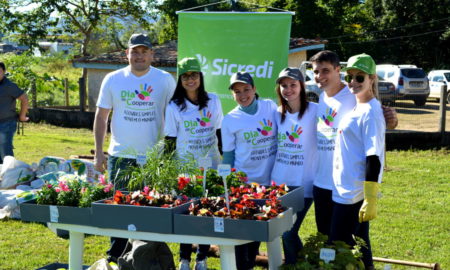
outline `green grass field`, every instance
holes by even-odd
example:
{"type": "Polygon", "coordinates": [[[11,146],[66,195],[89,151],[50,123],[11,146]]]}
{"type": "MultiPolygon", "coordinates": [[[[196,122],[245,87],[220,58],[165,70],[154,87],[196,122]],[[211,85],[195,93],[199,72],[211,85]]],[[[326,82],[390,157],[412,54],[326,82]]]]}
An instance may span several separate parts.
{"type": "MultiPolygon", "coordinates": [[[[387,151],[387,166],[382,187],[383,196],[380,201],[378,217],[371,224],[371,237],[374,256],[420,262],[441,263],[441,270],[450,268],[450,166],[450,150],[411,151],[387,151]]],[[[15,220],[0,220],[0,270],[31,270],[57,261],[68,263],[68,241],[57,237],[43,225],[27,223],[15,220]]],[[[69,129],[40,124],[26,123],[25,128],[25,135],[15,135],[16,158],[28,163],[37,162],[44,156],[58,156],[67,158],[71,155],[88,155],[90,150],[94,147],[92,131],[85,129],[69,129]]],[[[109,242],[108,237],[90,236],[85,239],[84,264],[91,264],[97,260],[103,258],[109,242]]],[[[313,208],[308,214],[300,233],[303,237],[316,233],[313,208]]],[[[220,269],[220,261],[213,257],[209,262],[210,269],[220,269]]],[[[171,244],[175,259],[178,260],[178,244],[171,244]]],[[[415,268],[392,265],[392,269],[420,269],[415,268]]],[[[384,264],[376,263],[377,269],[383,269],[384,264]]]]}

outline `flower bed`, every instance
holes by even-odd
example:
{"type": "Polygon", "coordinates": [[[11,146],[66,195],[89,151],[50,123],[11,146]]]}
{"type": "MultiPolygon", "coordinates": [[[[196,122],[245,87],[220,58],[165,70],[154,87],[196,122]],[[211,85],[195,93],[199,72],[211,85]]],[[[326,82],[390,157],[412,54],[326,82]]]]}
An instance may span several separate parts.
{"type": "Polygon", "coordinates": [[[231,187],[231,192],[230,196],[236,198],[241,198],[254,200],[260,204],[264,204],[265,201],[269,199],[275,198],[280,201],[282,206],[287,208],[290,207],[293,209],[293,213],[295,213],[302,210],[304,206],[304,202],[303,187],[294,186],[278,185],[274,183],[270,186],[262,186],[256,183],[251,183],[253,184],[237,187],[231,187]]]}
{"type": "Polygon", "coordinates": [[[112,185],[107,183],[102,176],[98,183],[91,183],[85,182],[76,175],[66,176],[67,179],[60,179],[60,181],[52,184],[48,183],[37,193],[37,198],[31,201],[22,203],[20,206],[22,220],[36,222],[50,222],[83,225],[91,225],[92,210],[90,206],[93,201],[102,199],[112,195],[112,185]]]}
{"type": "Polygon", "coordinates": [[[271,241],[292,227],[292,209],[285,210],[276,201],[272,201],[265,207],[249,200],[238,201],[234,199],[230,204],[230,208],[229,215],[225,205],[224,198],[217,198],[211,199],[204,198],[188,205],[184,205],[175,211],[174,220],[174,233],[178,234],[206,236],[237,239],[259,241],[271,241]]]}
{"type": "Polygon", "coordinates": [[[183,197],[177,198],[170,195],[159,194],[154,190],[145,187],[143,191],[138,191],[127,194],[117,190],[114,197],[110,199],[94,202],[92,206],[93,212],[93,225],[102,228],[120,229],[124,230],[148,232],[161,233],[173,233],[173,212],[178,208],[188,203],[188,197],[183,197]]]}

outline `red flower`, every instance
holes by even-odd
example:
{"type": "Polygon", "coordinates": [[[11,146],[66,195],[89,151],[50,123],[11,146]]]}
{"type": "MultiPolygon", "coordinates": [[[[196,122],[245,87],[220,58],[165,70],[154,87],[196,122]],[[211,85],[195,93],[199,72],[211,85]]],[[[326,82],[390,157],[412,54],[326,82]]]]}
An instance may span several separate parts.
{"type": "Polygon", "coordinates": [[[231,168],[231,172],[236,172],[236,168],[231,168]]]}

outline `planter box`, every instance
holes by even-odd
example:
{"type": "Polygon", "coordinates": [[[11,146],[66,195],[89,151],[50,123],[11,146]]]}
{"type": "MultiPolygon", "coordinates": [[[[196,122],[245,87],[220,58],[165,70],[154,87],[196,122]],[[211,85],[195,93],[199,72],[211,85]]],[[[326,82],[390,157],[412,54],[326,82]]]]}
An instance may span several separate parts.
{"type": "Polygon", "coordinates": [[[137,231],[159,233],[164,233],[168,234],[173,233],[173,214],[176,209],[185,205],[188,207],[190,203],[187,203],[177,207],[171,208],[167,208],[147,206],[119,205],[105,204],[103,200],[92,203],[93,215],[93,220],[92,218],[93,225],[102,228],[106,228],[137,231]]]}
{"type": "MultiPolygon", "coordinates": [[[[303,187],[297,186],[289,186],[289,192],[286,194],[277,199],[281,201],[281,205],[287,208],[292,208],[294,214],[298,212],[299,211],[303,210],[304,206],[304,191],[303,187]]],[[[256,202],[261,205],[264,205],[267,199],[251,199],[251,200],[256,202]]]]}
{"type": "Polygon", "coordinates": [[[226,238],[248,240],[267,242],[271,241],[291,228],[293,223],[292,211],[291,207],[277,217],[267,221],[249,220],[241,220],[225,218],[221,218],[194,216],[188,215],[189,204],[181,207],[175,212],[174,219],[174,234],[193,235],[226,238]],[[217,223],[221,223],[223,220],[223,226],[217,226],[217,223]]]}
{"type": "Polygon", "coordinates": [[[41,205],[36,204],[36,200],[32,200],[27,202],[20,204],[21,219],[24,221],[41,222],[50,222],[68,224],[84,225],[91,226],[92,208],[83,208],[67,206],[41,205]]]}
{"type": "MultiPolygon", "coordinates": [[[[48,265],[47,265],[37,269],[35,270],[56,270],[60,268],[66,269],[70,269],[68,268],[68,264],[57,263],[53,263],[48,265]]],[[[89,266],[85,266],[84,264],[83,269],[84,270],[85,270],[89,268],[89,266]]]]}

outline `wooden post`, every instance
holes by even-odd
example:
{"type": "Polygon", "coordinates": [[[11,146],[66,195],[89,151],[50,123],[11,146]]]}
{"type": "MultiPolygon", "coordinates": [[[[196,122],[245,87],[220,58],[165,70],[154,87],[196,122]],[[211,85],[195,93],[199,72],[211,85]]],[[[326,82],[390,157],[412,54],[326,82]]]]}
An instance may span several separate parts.
{"type": "Polygon", "coordinates": [[[79,107],[81,112],[84,112],[85,110],[85,98],[86,100],[85,92],[86,94],[85,87],[85,81],[83,77],[82,77],[78,79],[79,87],[79,107]]]}
{"type": "Polygon", "coordinates": [[[444,84],[441,86],[440,101],[440,129],[439,129],[441,137],[441,145],[444,145],[445,141],[445,135],[446,115],[446,104],[447,90],[447,86],[448,85],[444,84]]]}
{"type": "Polygon", "coordinates": [[[65,99],[65,106],[68,107],[69,105],[69,85],[68,78],[64,78],[64,83],[65,99]]]}
{"type": "Polygon", "coordinates": [[[36,85],[36,81],[34,78],[31,82],[31,86],[32,100],[32,106],[33,108],[37,108],[37,94],[36,85]]]}

